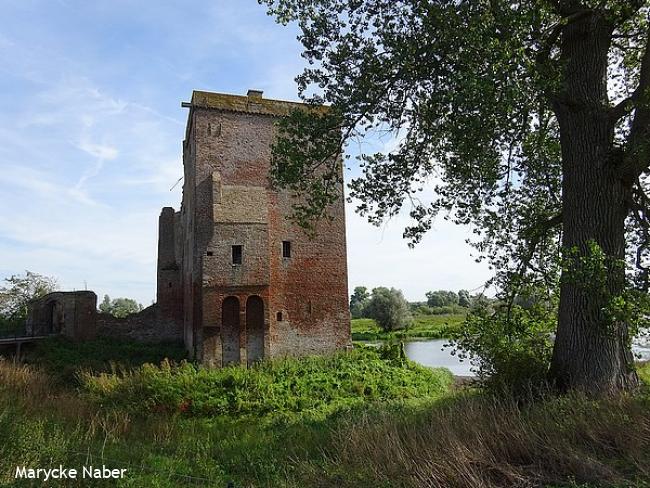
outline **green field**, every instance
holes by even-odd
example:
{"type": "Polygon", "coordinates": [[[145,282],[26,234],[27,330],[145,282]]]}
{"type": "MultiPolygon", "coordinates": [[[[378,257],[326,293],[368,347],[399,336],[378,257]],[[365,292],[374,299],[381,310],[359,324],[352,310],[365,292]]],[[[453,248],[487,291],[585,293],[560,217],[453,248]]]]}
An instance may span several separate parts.
{"type": "Polygon", "coordinates": [[[428,338],[448,338],[451,331],[457,330],[465,318],[465,314],[444,314],[440,315],[415,315],[413,324],[410,328],[402,330],[390,332],[384,332],[377,325],[373,319],[354,319],[351,321],[352,333],[352,339],[356,341],[369,341],[380,340],[428,338]]]}

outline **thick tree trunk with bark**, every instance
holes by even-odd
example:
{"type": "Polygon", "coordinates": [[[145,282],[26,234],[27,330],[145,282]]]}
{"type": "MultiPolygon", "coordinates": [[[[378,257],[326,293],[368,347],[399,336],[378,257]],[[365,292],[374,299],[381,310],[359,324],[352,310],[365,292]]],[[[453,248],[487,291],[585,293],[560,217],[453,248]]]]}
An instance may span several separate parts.
{"type": "MultiPolygon", "coordinates": [[[[572,22],[564,29],[561,48],[564,65],[564,86],[554,105],[560,127],[563,169],[563,245],[565,252],[572,249],[581,256],[588,256],[590,242],[596,242],[611,262],[625,260],[625,225],[632,185],[620,178],[613,148],[614,123],[608,104],[606,81],[607,57],[613,27],[599,16],[593,14],[572,22]]],[[[621,294],[625,285],[624,268],[609,265],[604,288],[580,278],[570,269],[563,272],[560,294],[559,318],[551,369],[551,377],[561,389],[578,388],[600,393],[635,388],[639,383],[633,368],[633,357],[630,349],[627,323],[611,320],[607,313],[611,298],[621,294]]]]}

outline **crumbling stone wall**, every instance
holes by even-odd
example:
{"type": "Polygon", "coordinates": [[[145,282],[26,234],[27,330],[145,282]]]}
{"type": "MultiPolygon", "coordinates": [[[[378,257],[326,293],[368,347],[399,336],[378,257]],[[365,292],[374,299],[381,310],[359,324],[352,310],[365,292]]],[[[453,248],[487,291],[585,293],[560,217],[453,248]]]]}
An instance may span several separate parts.
{"type": "MultiPolygon", "coordinates": [[[[292,197],[289,192],[273,190],[268,179],[276,119],[302,104],[263,99],[261,92],[250,91],[247,97],[200,92],[193,93],[184,145],[184,172],[183,200],[175,234],[182,245],[176,247],[176,264],[182,289],[182,312],[185,342],[190,354],[208,364],[219,366],[231,361],[246,364],[263,357],[320,353],[344,347],[350,343],[350,320],[348,306],[344,200],[329,208],[331,219],[319,223],[315,239],[311,240],[286,218],[291,212],[292,197]],[[242,246],[242,264],[233,264],[232,246],[242,246]],[[283,257],[283,240],[290,243],[292,257],[283,257]],[[232,311],[238,307],[238,316],[232,311]]],[[[159,299],[176,300],[159,292],[159,299]]],[[[171,305],[159,302],[164,310],[171,305]]]]}
{"type": "Polygon", "coordinates": [[[156,304],[149,307],[138,313],[122,318],[117,318],[109,314],[97,311],[97,295],[91,291],[79,291],[75,292],[57,292],[51,293],[31,303],[26,324],[26,334],[34,336],[60,334],[76,341],[92,340],[99,336],[118,339],[152,343],[161,342],[182,341],[182,324],[174,320],[156,304]]]}
{"type": "Polygon", "coordinates": [[[30,304],[26,326],[26,334],[35,336],[55,334],[60,334],[76,341],[91,340],[96,336],[96,312],[97,295],[91,291],[76,291],[74,292],[54,292],[34,301],[30,304]]]}
{"type": "Polygon", "coordinates": [[[132,314],[123,318],[117,318],[109,314],[100,312],[97,315],[97,336],[148,343],[171,342],[182,342],[182,327],[176,322],[164,314],[158,305],[154,304],[138,313],[132,314]]]}

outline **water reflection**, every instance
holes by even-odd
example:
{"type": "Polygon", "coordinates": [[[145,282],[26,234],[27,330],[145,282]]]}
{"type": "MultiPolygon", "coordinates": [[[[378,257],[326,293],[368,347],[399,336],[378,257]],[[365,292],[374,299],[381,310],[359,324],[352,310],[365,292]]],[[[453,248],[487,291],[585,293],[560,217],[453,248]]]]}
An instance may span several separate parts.
{"type": "Polygon", "coordinates": [[[446,348],[442,347],[449,341],[442,339],[435,340],[413,341],[404,343],[405,353],[409,359],[425,366],[434,367],[443,367],[449,369],[454,375],[461,376],[472,376],[476,375],[471,371],[471,365],[469,360],[462,361],[455,355],[451,354],[451,348],[446,348]]]}

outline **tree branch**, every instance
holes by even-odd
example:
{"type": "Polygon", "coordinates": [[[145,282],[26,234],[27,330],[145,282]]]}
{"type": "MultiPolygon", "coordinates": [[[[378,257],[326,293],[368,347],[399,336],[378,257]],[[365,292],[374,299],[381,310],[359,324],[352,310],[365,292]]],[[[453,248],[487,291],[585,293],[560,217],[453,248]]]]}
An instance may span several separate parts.
{"type": "MultiPolygon", "coordinates": [[[[635,114],[627,144],[626,156],[620,168],[621,178],[625,181],[634,181],[643,171],[647,170],[650,162],[650,82],[650,35],[646,30],[646,44],[641,63],[639,83],[632,96],[631,105],[635,110],[635,114]]],[[[630,110],[626,104],[630,104],[630,98],[616,105],[612,111],[623,112],[624,116],[626,110],[630,110]]]]}

